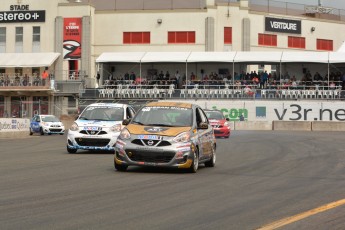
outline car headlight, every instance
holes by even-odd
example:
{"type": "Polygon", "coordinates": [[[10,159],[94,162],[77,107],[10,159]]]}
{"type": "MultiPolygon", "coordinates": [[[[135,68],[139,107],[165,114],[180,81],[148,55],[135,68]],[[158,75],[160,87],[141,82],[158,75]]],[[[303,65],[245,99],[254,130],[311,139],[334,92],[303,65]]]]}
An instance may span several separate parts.
{"type": "Polygon", "coordinates": [[[41,122],[41,126],[48,126],[48,123],[44,122],[41,122]]]}
{"type": "Polygon", "coordinates": [[[78,125],[76,124],[78,123],[73,123],[71,127],[70,128],[71,131],[78,131],[79,129],[78,125]]]}
{"type": "Polygon", "coordinates": [[[229,128],[230,124],[231,123],[226,122],[225,121],[224,126],[228,126],[229,128]]]}
{"type": "Polygon", "coordinates": [[[125,128],[123,129],[122,130],[119,136],[121,139],[129,139],[131,136],[129,131],[127,131],[129,130],[125,128]]]}
{"type": "Polygon", "coordinates": [[[120,132],[121,130],[121,124],[117,124],[113,126],[110,128],[110,131],[115,132],[120,132]]]}
{"type": "Polygon", "coordinates": [[[173,141],[178,143],[185,142],[189,142],[190,140],[190,133],[188,132],[184,132],[180,134],[173,139],[173,141]]]}

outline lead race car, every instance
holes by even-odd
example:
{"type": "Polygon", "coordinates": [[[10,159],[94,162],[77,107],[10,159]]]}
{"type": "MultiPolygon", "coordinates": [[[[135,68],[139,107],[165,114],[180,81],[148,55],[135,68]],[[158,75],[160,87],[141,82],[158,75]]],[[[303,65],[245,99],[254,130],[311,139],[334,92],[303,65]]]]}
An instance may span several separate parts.
{"type": "Polygon", "coordinates": [[[212,128],[203,110],[199,106],[186,103],[162,102],[151,102],[141,108],[133,119],[124,120],[123,124],[128,126],[123,128],[116,143],[114,161],[115,168],[120,171],[124,171],[130,166],[168,167],[186,169],[190,172],[196,172],[200,163],[204,163],[206,167],[214,167],[216,160],[216,143],[212,128]]]}
{"type": "Polygon", "coordinates": [[[113,151],[115,143],[123,127],[122,122],[125,119],[129,119],[133,117],[135,113],[134,109],[130,106],[125,104],[105,103],[95,103],[86,107],[68,131],[67,140],[67,151],[70,153],[76,153],[78,149],[85,150],[102,150],[113,151]]]}

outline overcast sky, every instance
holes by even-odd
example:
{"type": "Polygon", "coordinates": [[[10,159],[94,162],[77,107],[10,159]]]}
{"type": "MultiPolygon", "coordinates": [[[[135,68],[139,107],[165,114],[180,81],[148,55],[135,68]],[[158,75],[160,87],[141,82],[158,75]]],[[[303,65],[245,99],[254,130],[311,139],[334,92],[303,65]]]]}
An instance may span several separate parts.
{"type": "MultiPolygon", "coordinates": [[[[327,7],[325,6],[341,9],[345,9],[345,0],[321,0],[321,5],[327,7]]],[[[287,2],[296,3],[310,5],[318,5],[319,1],[320,0],[274,0],[277,1],[287,2]]]]}

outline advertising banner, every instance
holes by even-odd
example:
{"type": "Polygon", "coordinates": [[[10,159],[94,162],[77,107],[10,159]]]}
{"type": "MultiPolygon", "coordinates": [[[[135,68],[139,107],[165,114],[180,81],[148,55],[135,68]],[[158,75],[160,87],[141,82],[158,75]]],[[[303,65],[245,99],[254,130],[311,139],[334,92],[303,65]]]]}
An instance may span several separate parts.
{"type": "Polygon", "coordinates": [[[267,17],[265,19],[265,31],[276,32],[284,33],[301,34],[301,21],[297,20],[282,19],[267,17]]]}
{"type": "MultiPolygon", "coordinates": [[[[186,100],[185,102],[196,104],[205,109],[214,109],[219,110],[223,113],[225,117],[230,119],[230,121],[239,121],[242,114],[245,120],[250,121],[330,121],[345,122],[345,102],[341,101],[241,101],[219,100],[186,100]]],[[[175,102],[181,102],[180,100],[175,102]]]]}
{"type": "Polygon", "coordinates": [[[1,118],[0,121],[0,133],[9,132],[27,131],[28,132],[30,126],[30,122],[29,119],[5,118],[1,118]]]}
{"type": "Polygon", "coordinates": [[[63,43],[63,56],[65,60],[77,60],[81,58],[81,46],[82,24],[82,18],[64,18],[63,43]]]}

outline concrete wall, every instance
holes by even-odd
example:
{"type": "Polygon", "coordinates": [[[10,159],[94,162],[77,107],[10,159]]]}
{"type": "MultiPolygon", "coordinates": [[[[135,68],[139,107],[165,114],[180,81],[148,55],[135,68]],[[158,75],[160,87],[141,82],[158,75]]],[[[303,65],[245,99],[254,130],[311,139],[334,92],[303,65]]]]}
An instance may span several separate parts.
{"type": "Polygon", "coordinates": [[[311,131],[311,122],[307,121],[273,121],[272,126],[273,130],[281,131],[285,130],[304,131],[311,131]]]}
{"type": "Polygon", "coordinates": [[[272,130],[272,122],[268,121],[251,121],[253,122],[247,121],[237,121],[239,122],[235,122],[235,130],[272,130]]]}
{"type": "Polygon", "coordinates": [[[312,122],[312,131],[345,131],[345,122],[327,122],[316,121],[312,122]]]}

